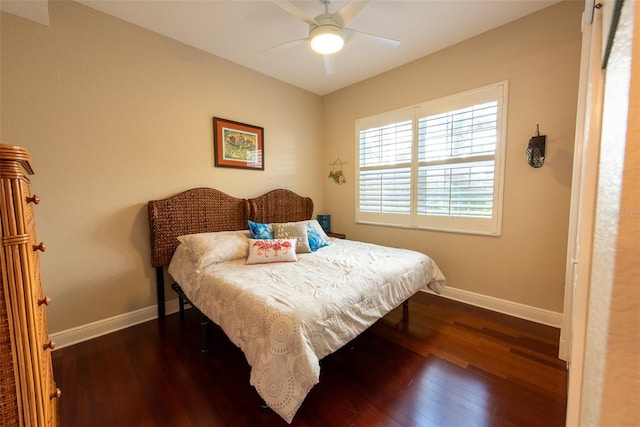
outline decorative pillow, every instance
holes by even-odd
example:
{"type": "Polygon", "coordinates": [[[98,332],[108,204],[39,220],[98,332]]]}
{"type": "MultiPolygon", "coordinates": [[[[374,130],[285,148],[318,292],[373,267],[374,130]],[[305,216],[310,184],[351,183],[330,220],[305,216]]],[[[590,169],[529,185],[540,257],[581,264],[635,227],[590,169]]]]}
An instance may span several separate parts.
{"type": "Polygon", "coordinates": [[[292,222],[290,223],[276,223],[272,224],[273,232],[273,237],[277,239],[288,239],[293,238],[297,239],[296,252],[299,253],[308,253],[312,251],[309,244],[307,228],[306,224],[299,222],[292,222]]]}
{"type": "Polygon", "coordinates": [[[234,231],[203,233],[179,236],[178,240],[186,246],[195,264],[196,270],[200,270],[210,265],[215,263],[240,259],[247,257],[249,232],[245,230],[240,231],[234,231]]]}
{"type": "Polygon", "coordinates": [[[314,228],[323,239],[324,239],[329,245],[331,240],[319,223],[317,220],[313,219],[314,220],[310,220],[300,221],[304,223],[312,225],[314,228]]]}
{"type": "Polygon", "coordinates": [[[296,250],[296,239],[266,239],[262,240],[254,239],[249,239],[249,254],[247,258],[246,264],[256,264],[282,262],[293,262],[297,261],[296,250]]]}
{"type": "Polygon", "coordinates": [[[309,245],[312,252],[314,252],[318,249],[323,247],[328,246],[328,242],[322,237],[311,223],[307,223],[307,228],[309,245]]]}
{"type": "Polygon", "coordinates": [[[250,232],[250,237],[254,239],[273,239],[273,233],[271,224],[266,224],[253,222],[249,220],[248,224],[250,232]]]}

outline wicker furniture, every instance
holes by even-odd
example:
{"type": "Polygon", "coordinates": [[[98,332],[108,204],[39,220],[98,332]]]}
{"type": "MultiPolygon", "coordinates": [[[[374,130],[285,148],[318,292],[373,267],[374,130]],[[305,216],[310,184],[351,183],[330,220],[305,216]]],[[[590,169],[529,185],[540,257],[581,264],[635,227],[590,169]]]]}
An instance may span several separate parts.
{"type": "MultiPolygon", "coordinates": [[[[150,201],[148,205],[151,243],[151,263],[157,270],[159,308],[164,302],[164,265],[175,282],[172,287],[179,295],[180,312],[186,302],[202,314],[203,351],[208,351],[207,326],[210,321],[220,327],[231,341],[242,350],[250,367],[250,381],[267,406],[289,423],[313,386],[319,382],[320,359],[340,348],[416,292],[427,287],[439,293],[447,281],[434,261],[424,254],[408,250],[333,238],[330,245],[314,252],[302,251],[296,262],[270,262],[275,255],[267,262],[248,262],[252,255],[247,220],[262,223],[296,222],[309,220],[313,212],[313,200],[279,188],[254,199],[238,199],[214,189],[198,188],[162,200],[150,201]],[[183,234],[233,231],[205,236],[178,239],[183,234]],[[200,241],[192,247],[189,242],[200,241]]],[[[321,228],[314,221],[306,227],[321,228]]]]}
{"type": "Polygon", "coordinates": [[[165,316],[164,268],[168,266],[179,243],[177,237],[184,234],[240,230],[247,229],[247,220],[266,223],[307,220],[311,218],[314,207],[312,199],[304,197],[285,189],[277,189],[252,199],[239,199],[212,188],[195,188],[161,200],[148,201],[148,205],[151,245],[151,261],[157,272],[157,287],[158,317],[165,316]]]}
{"type": "Polygon", "coordinates": [[[28,152],[24,148],[0,144],[0,195],[2,247],[0,285],[0,426],[58,426],[58,399],[60,394],[53,377],[51,354],[54,344],[48,337],[45,309],[51,300],[43,294],[40,274],[38,253],[45,250],[45,245],[36,241],[33,208],[39,201],[38,197],[31,194],[29,175],[33,173],[28,152]]]}

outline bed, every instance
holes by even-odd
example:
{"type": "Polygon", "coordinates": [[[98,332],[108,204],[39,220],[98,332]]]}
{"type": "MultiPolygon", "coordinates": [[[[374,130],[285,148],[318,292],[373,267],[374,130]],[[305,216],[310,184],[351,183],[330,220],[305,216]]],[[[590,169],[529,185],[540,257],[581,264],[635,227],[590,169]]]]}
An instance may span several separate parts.
{"type": "Polygon", "coordinates": [[[165,267],[176,283],[172,286],[180,296],[181,306],[185,300],[220,327],[233,343],[242,350],[251,368],[250,382],[268,407],[290,423],[310,390],[319,380],[321,359],[346,344],[376,321],[420,290],[431,289],[439,294],[446,283],[445,277],[432,259],[418,252],[328,237],[312,217],[314,201],[288,190],[278,188],[252,200],[237,198],[211,188],[195,188],[162,200],[150,201],[148,205],[152,264],[157,269],[159,317],[164,315],[164,285],[165,267]],[[312,251],[299,246],[303,239],[288,239],[291,230],[307,231],[312,251]],[[278,240],[262,240],[251,234],[267,227],[278,240]]]}

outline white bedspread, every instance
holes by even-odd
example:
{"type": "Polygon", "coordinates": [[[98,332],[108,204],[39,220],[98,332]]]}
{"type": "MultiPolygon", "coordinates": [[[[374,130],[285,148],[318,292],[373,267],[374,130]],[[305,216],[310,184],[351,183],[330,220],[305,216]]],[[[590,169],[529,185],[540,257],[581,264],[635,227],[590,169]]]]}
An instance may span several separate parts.
{"type": "Polygon", "coordinates": [[[204,314],[221,327],[233,343],[243,351],[251,368],[250,382],[269,406],[289,423],[312,387],[319,381],[319,360],[338,349],[419,290],[429,288],[439,293],[445,285],[445,277],[432,259],[422,253],[347,240],[334,239],[331,245],[312,253],[298,255],[298,262],[246,265],[244,259],[213,264],[195,275],[191,262],[191,258],[181,245],[174,256],[168,270],[187,296],[204,314]]]}

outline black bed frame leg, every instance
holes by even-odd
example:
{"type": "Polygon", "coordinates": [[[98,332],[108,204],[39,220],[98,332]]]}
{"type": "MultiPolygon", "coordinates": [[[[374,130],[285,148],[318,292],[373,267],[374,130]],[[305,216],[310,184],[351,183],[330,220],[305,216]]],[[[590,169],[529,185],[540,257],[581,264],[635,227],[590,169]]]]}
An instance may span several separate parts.
{"type": "Polygon", "coordinates": [[[206,353],[210,351],[209,326],[209,320],[206,316],[202,315],[200,320],[201,330],[202,345],[201,352],[206,353]]]}
{"type": "Polygon", "coordinates": [[[171,288],[175,291],[178,296],[179,310],[181,320],[185,319],[184,318],[185,310],[185,304],[189,302],[184,295],[180,287],[177,283],[173,283],[171,288]]]}
{"type": "Polygon", "coordinates": [[[402,303],[403,309],[403,320],[404,322],[408,322],[409,318],[409,298],[402,303]]]}
{"type": "Polygon", "coordinates": [[[184,299],[180,296],[178,297],[179,307],[179,314],[181,319],[184,319],[185,307],[184,309],[185,303],[184,299]]]}
{"type": "Polygon", "coordinates": [[[164,267],[156,267],[156,271],[157,281],[156,283],[157,287],[157,300],[158,318],[165,318],[165,306],[164,283],[164,267]]]}

